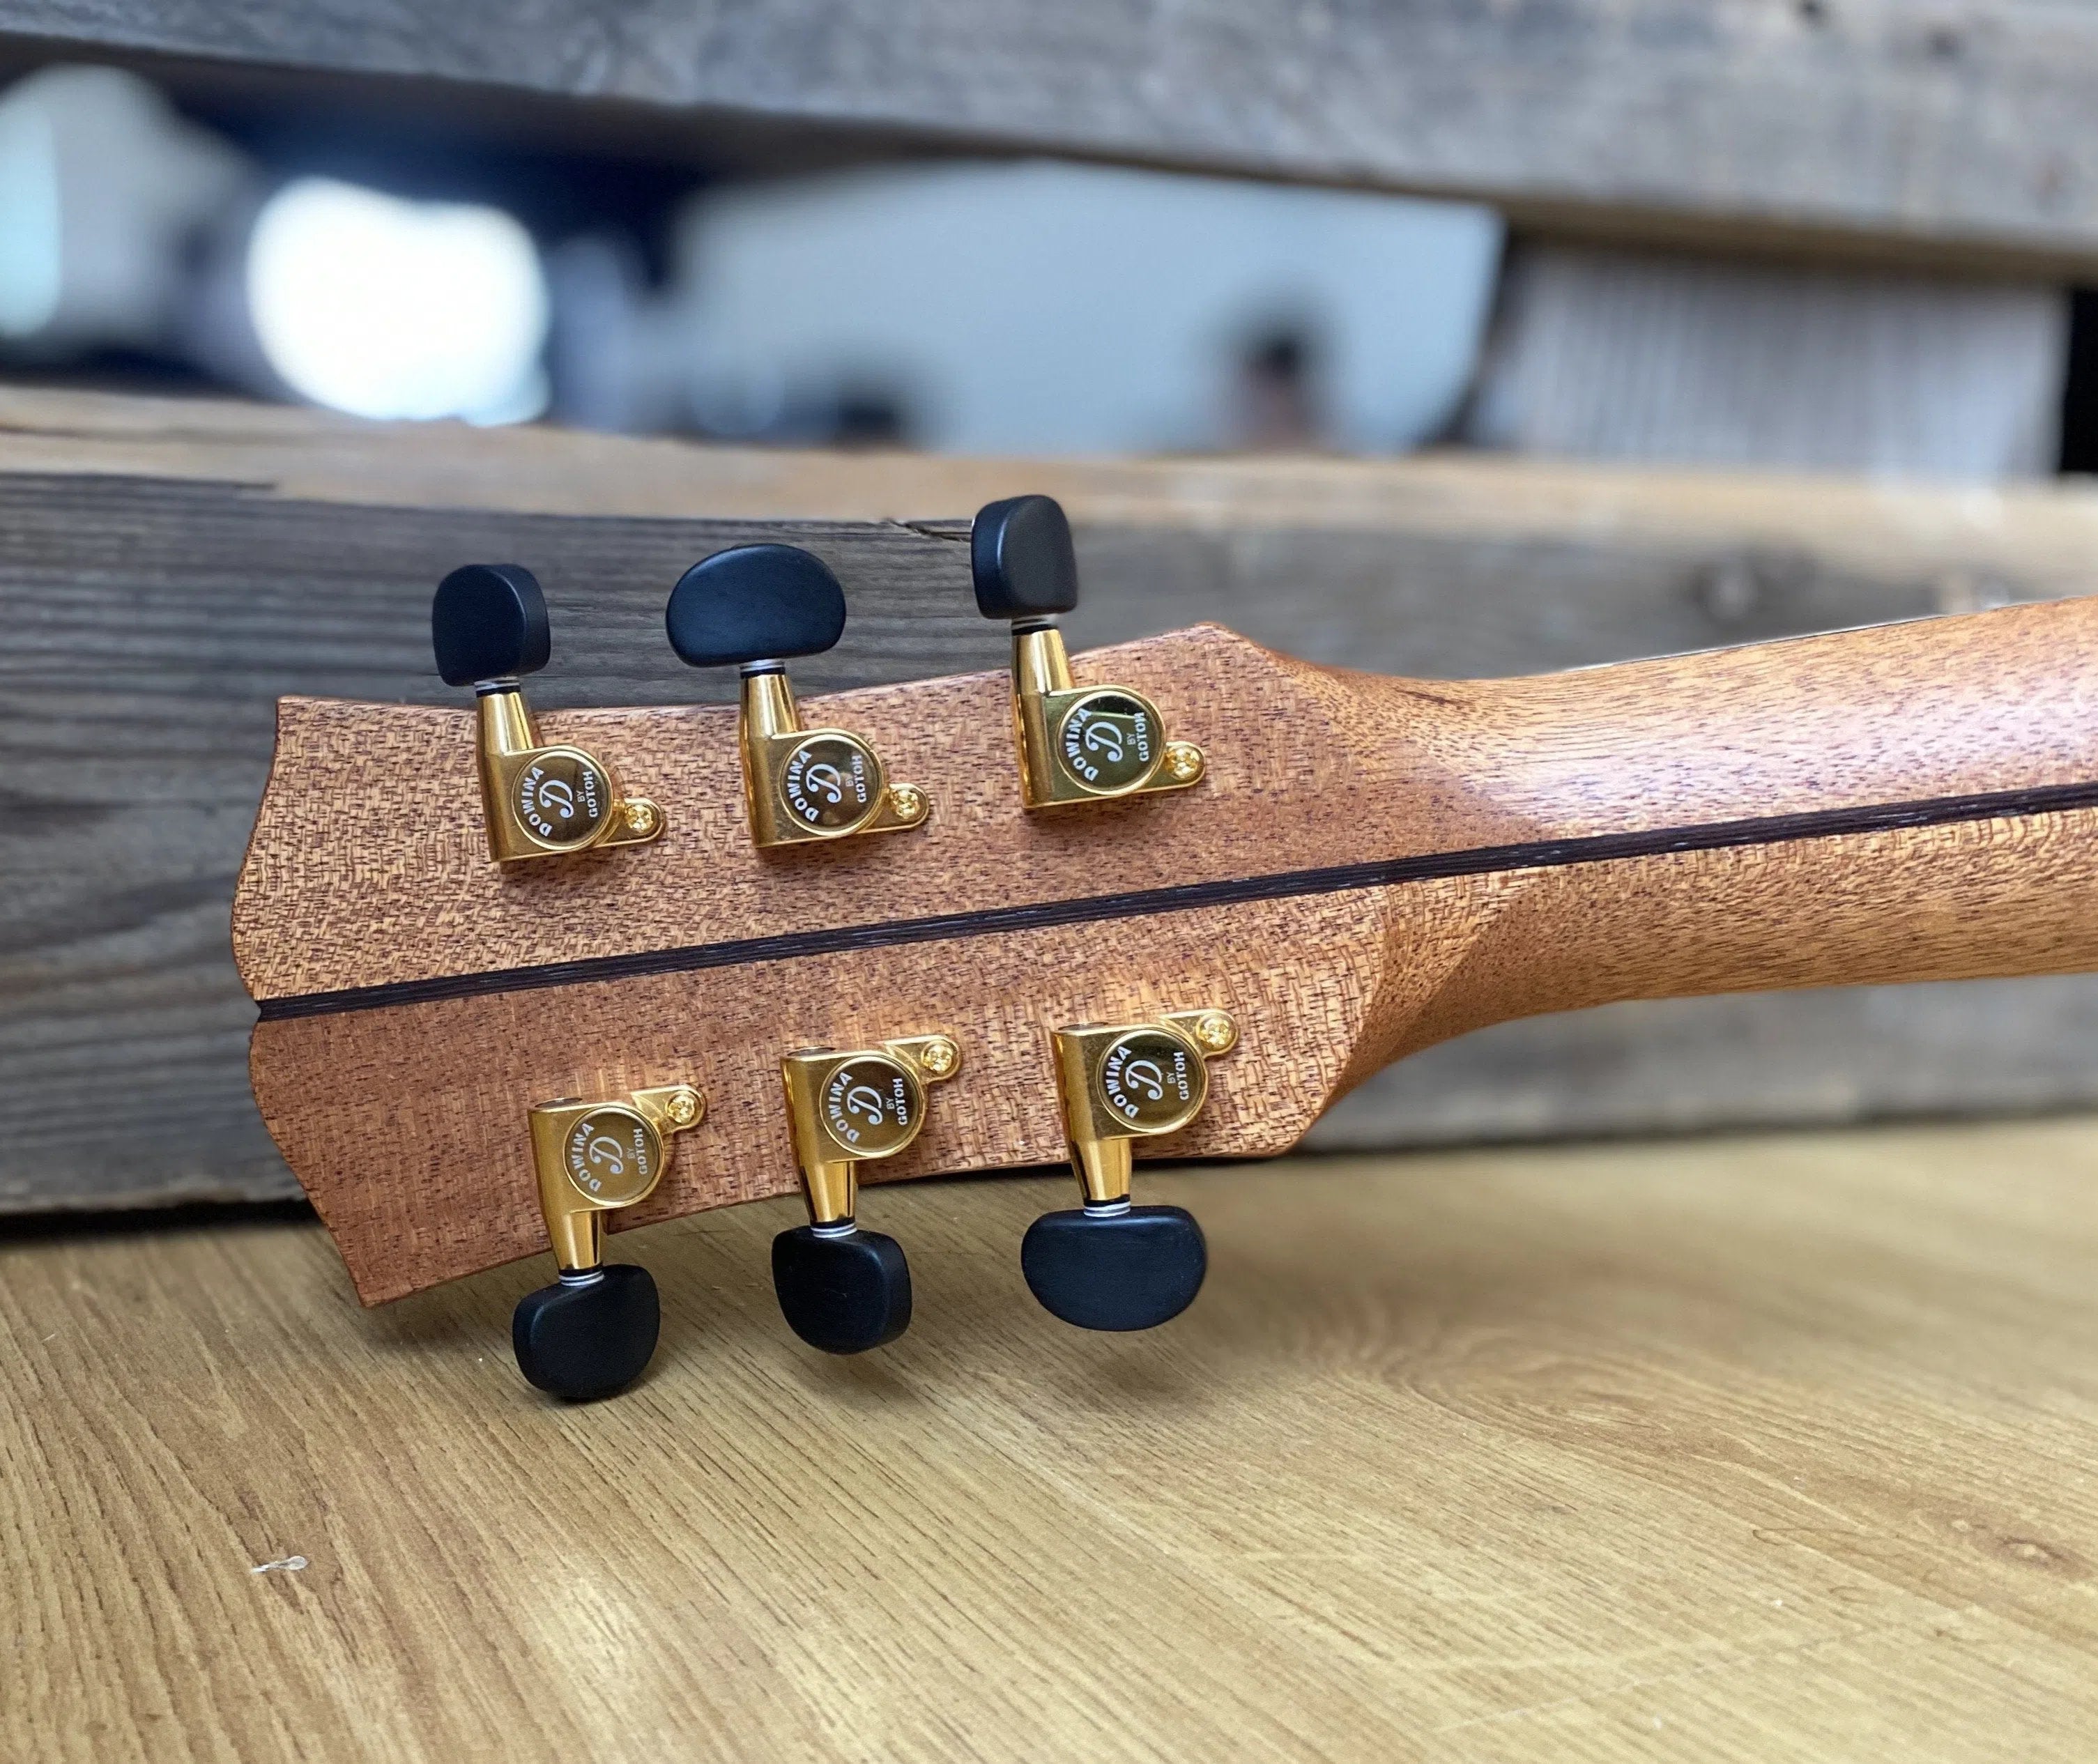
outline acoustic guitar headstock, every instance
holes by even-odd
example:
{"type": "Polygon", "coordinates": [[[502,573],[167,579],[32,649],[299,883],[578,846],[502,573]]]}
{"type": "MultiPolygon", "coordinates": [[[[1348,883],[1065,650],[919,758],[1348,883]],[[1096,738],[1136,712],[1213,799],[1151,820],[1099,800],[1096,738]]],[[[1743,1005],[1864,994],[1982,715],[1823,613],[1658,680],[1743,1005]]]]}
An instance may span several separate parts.
{"type": "Polygon", "coordinates": [[[741,671],[741,706],[529,713],[520,682],[553,653],[542,596],[520,566],[467,565],[439,586],[432,620],[439,671],[475,700],[472,712],[290,698],[235,908],[235,956],[261,1009],[251,1064],[261,1110],[371,1303],[551,1248],[563,1279],[519,1308],[516,1346],[533,1381],[569,1397],[617,1389],[653,1349],[656,1297],[645,1272],[604,1265],[605,1231],[799,1189],[810,1222],[775,1243],[775,1287],[797,1332],[834,1352],[877,1345],[909,1321],[902,1251],[861,1220],[862,1182],[1072,1161],[1082,1204],[1039,1221],[1022,1248],[1029,1285],[1058,1315],[1092,1328],[1139,1328],[1176,1314],[1202,1281],[1204,1244],[1185,1213],[1137,1205],[1136,1156],[1256,1156],[1285,1151],[1348,1086],[1413,1048],[1508,1017],[1617,999],[1780,985],[2050,971],[2098,959],[2076,889],[2098,821],[2087,705],[2094,602],[2028,608],[1525,680],[1419,682],[1311,667],[1207,626],[1071,658],[1054,623],[1078,592],[1069,531],[1055,504],[1032,497],[985,508],[970,534],[979,610],[1012,628],[1012,669],[796,702],[787,664],[838,641],[846,597],[820,561],[790,546],[746,546],[697,561],[669,594],[667,637],[687,663],[741,671]]]}
{"type": "Polygon", "coordinates": [[[1029,1284],[1051,1310],[1092,1328],[1139,1328],[1178,1314],[1202,1281],[1202,1235],[1184,1211],[1134,1204],[1132,1155],[1262,1156],[1287,1149],[1340,1090],[1385,976],[1381,900],[1298,874],[1384,853],[1399,815],[1339,679],[1205,626],[1072,660],[1055,621],[1078,594],[1069,526],[1047,498],[1020,498],[982,511],[970,547],[979,609],[1012,627],[1012,672],[928,681],[797,703],[787,664],[835,644],[846,618],[843,588],[815,556],[783,545],[745,546],[697,561],[669,594],[668,640],[691,665],[740,669],[741,706],[531,713],[521,682],[553,653],[543,595],[520,565],[464,565],[438,586],[432,621],[438,672],[474,696],[472,713],[292,698],[280,704],[278,753],[235,901],[235,954],[261,1009],[251,1066],[263,1116],[340,1248],[362,1297],[372,1303],[551,1247],[563,1278],[520,1307],[516,1345],[528,1377],[570,1397],[618,1389],[653,1348],[656,1297],[644,1272],[604,1264],[604,1231],[801,1188],[810,1223],[779,1239],[773,1270],[788,1321],[816,1346],[850,1352],[891,1339],[909,1319],[908,1272],[898,1245],[860,1222],[859,1182],[1073,1161],[1082,1205],[1041,1220],[1023,1247],[1029,1284]]]}

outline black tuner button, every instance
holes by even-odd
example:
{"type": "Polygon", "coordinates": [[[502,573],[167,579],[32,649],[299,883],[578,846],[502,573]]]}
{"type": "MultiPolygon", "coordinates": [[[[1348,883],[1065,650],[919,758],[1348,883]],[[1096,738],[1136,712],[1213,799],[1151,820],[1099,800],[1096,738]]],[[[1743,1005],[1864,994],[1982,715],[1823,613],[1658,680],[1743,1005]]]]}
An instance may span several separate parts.
{"type": "Polygon", "coordinates": [[[612,1263],[598,1270],[598,1279],[560,1284],[531,1292],[520,1300],[512,1316],[512,1345],[519,1368],[529,1384],[567,1402],[583,1402],[610,1396],[630,1384],[647,1366],[657,1344],[661,1305],[655,1281],[645,1267],[612,1263]]]}
{"type": "Polygon", "coordinates": [[[1077,566],[1069,524],[1061,506],[1048,496],[1032,495],[990,503],[977,513],[972,527],[971,559],[975,593],[980,611],[985,617],[1006,621],[1049,617],[1073,611],[1079,600],[1077,566]]]}
{"type": "Polygon", "coordinates": [[[1039,1217],[1024,1236],[1020,1266],[1028,1285],[1042,1306],[1063,1320],[1081,1327],[1104,1332],[1132,1332],[1164,1323],[1185,1310],[1199,1293],[1206,1272],[1206,1244],[1199,1225],[1189,1212],[1174,1206],[1134,1206],[1118,1213],[1061,1210],[1039,1217]]]}
{"type": "Polygon", "coordinates": [[[775,543],[735,547],[711,555],[688,569],[671,591],[665,618],[670,645],[683,660],[694,666],[728,665],[818,654],[836,646],[847,617],[844,591],[834,574],[817,556],[798,548],[775,543]]]}
{"type": "Polygon", "coordinates": [[[891,1236],[862,1229],[832,1235],[805,1226],[782,1232],[774,1239],[772,1257],[775,1290],[784,1319],[801,1340],[825,1352],[848,1355],[884,1345],[903,1334],[911,1319],[912,1298],[908,1266],[901,1248],[891,1236]]]}
{"type": "Polygon", "coordinates": [[[550,626],[545,597],[533,575],[522,566],[476,564],[454,569],[439,584],[432,604],[432,640],[438,672],[446,684],[457,687],[533,673],[546,666],[551,654],[550,626]]]}

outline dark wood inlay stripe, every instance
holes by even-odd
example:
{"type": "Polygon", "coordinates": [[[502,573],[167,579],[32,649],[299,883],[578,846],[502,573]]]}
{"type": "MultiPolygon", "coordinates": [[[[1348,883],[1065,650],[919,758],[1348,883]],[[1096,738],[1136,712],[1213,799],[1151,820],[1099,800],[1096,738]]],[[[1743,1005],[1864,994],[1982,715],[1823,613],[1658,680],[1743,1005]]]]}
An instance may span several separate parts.
{"type": "Polygon", "coordinates": [[[797,932],[269,998],[259,1005],[262,1020],[277,1020],[419,1004],[459,998],[578,985],[1196,910],[1207,906],[1329,893],[1446,878],[1598,862],[2098,808],[2098,781],[1468,849],[1138,891],[797,932]]]}

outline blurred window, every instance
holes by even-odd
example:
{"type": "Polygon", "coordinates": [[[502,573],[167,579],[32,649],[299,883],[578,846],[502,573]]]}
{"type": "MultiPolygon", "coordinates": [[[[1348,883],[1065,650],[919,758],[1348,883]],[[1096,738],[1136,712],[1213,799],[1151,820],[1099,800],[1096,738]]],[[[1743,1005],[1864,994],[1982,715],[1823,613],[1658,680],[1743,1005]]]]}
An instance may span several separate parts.
{"type": "Polygon", "coordinates": [[[546,399],[541,358],[548,326],[547,290],[533,242],[516,220],[497,209],[476,205],[413,202],[327,179],[307,178],[285,186],[263,206],[249,242],[245,282],[254,331],[270,366],[300,396],[358,415],[393,419],[458,416],[481,422],[516,421],[537,415],[546,399]]]}

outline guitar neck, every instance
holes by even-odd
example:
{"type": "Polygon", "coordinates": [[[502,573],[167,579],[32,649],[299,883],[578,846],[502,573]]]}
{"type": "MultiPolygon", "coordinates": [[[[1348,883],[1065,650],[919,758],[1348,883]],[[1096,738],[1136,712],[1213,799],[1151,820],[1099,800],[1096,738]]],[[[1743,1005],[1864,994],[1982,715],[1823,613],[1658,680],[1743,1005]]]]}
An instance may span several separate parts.
{"type": "Polygon", "coordinates": [[[1452,825],[1494,828],[1493,843],[1444,853],[1442,863],[1494,897],[1490,924],[1425,1006],[1385,1024],[1356,1053],[1358,1072],[1463,1030],[1514,1017],[1619,1000],[1751,990],[2037,973],[2098,967],[2098,925],[2087,893],[2098,858],[2098,603],[2078,599],[1526,679],[1451,684],[1362,680],[1354,687],[1357,715],[1442,781],[1437,810],[1452,825]]]}

